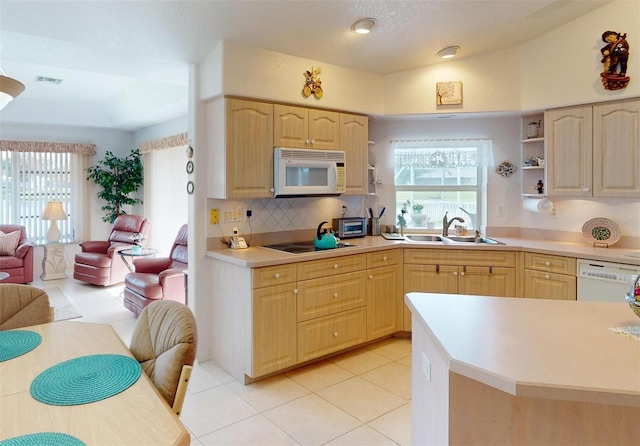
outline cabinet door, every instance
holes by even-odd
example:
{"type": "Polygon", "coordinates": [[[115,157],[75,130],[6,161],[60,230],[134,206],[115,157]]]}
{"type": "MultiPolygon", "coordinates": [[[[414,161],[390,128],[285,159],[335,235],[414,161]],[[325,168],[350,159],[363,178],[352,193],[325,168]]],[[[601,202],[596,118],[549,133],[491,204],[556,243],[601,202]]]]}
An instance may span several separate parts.
{"type": "Polygon", "coordinates": [[[516,297],[515,272],[515,268],[466,266],[468,267],[462,267],[459,276],[459,294],[471,294],[506,297],[516,297]]]}
{"type": "Polygon", "coordinates": [[[545,115],[545,141],[547,145],[546,165],[547,177],[547,195],[556,196],[592,196],[592,108],[588,106],[547,111],[545,115]]]}
{"type": "Polygon", "coordinates": [[[367,285],[367,341],[371,340],[395,333],[397,331],[398,311],[398,297],[401,293],[400,287],[399,274],[397,266],[391,266],[372,269],[367,271],[368,278],[367,285]]]}
{"type": "Polygon", "coordinates": [[[458,266],[436,265],[405,265],[404,272],[404,293],[414,292],[450,293],[454,294],[458,293],[458,266]]]}
{"type": "Polygon", "coordinates": [[[529,298],[539,298],[565,300],[576,300],[576,277],[564,275],[537,271],[525,269],[524,276],[524,282],[525,288],[524,297],[529,298]]]}
{"type": "Polygon", "coordinates": [[[346,182],[346,195],[365,195],[368,191],[367,185],[368,173],[367,169],[368,147],[368,118],[365,116],[345,114],[343,112],[340,116],[340,150],[346,151],[346,163],[347,167],[346,182]]]}
{"type": "Polygon", "coordinates": [[[337,112],[331,112],[322,110],[308,109],[308,135],[309,141],[307,147],[312,149],[331,150],[335,150],[340,149],[340,114],[337,112]]]}
{"type": "Polygon", "coordinates": [[[593,180],[594,196],[603,197],[640,197],[640,100],[636,100],[609,104],[597,105],[593,107],[593,180]]]}
{"type": "Polygon", "coordinates": [[[296,296],[293,284],[288,284],[253,290],[253,354],[252,377],[258,377],[296,364],[297,347],[296,342],[296,296]]]}
{"type": "Polygon", "coordinates": [[[309,138],[308,131],[308,109],[301,107],[296,107],[277,104],[273,106],[274,108],[274,122],[273,126],[274,142],[274,147],[308,148],[307,142],[309,138]]]}
{"type": "Polygon", "coordinates": [[[269,198],[273,196],[272,190],[273,186],[273,104],[234,99],[226,99],[226,198],[269,198]]]}

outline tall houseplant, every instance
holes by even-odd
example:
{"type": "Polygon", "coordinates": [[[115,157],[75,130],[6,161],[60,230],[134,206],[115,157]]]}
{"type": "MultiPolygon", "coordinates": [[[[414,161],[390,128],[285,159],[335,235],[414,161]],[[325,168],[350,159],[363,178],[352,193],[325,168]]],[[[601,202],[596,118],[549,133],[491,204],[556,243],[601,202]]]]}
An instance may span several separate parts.
{"type": "Polygon", "coordinates": [[[99,161],[97,166],[90,167],[86,169],[88,173],[87,180],[91,179],[101,189],[97,196],[108,203],[100,208],[108,213],[101,219],[106,222],[113,223],[117,216],[124,213],[123,206],[141,204],[143,200],[130,196],[138,190],[143,183],[143,167],[140,153],[138,149],[133,149],[129,155],[123,158],[116,157],[112,152],[107,151],[103,160],[99,161]]]}

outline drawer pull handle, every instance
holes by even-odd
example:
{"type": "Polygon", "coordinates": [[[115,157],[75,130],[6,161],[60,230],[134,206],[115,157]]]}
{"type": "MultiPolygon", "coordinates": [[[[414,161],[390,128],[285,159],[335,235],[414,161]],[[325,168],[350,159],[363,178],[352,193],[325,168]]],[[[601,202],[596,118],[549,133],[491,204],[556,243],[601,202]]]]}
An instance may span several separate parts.
{"type": "Polygon", "coordinates": [[[295,294],[298,294],[298,289],[297,288],[293,290],[294,295],[295,294]]]}
{"type": "Polygon", "coordinates": [[[549,261],[545,261],[545,266],[550,266],[551,264],[551,262],[549,261]]]}
{"type": "Polygon", "coordinates": [[[383,256],[382,260],[386,262],[387,260],[387,256],[383,256]]]}
{"type": "Polygon", "coordinates": [[[277,273],[273,276],[277,279],[281,278],[280,277],[280,273],[277,273]]]}
{"type": "Polygon", "coordinates": [[[456,272],[455,270],[453,273],[454,276],[457,276],[458,274],[457,270],[456,272]]]}
{"type": "Polygon", "coordinates": [[[550,275],[549,274],[545,274],[544,278],[546,279],[550,279],[550,275]]]}
{"type": "Polygon", "coordinates": [[[334,337],[338,337],[338,332],[334,332],[333,335],[334,337]]]}
{"type": "Polygon", "coordinates": [[[437,265],[435,265],[435,269],[436,273],[439,273],[440,272],[440,268],[439,264],[437,265]]]}
{"type": "Polygon", "coordinates": [[[333,265],[334,270],[335,269],[338,269],[339,265],[337,263],[333,265]]]}
{"type": "Polygon", "coordinates": [[[465,271],[463,271],[459,274],[462,276],[466,275],[465,274],[465,271]]]}
{"type": "Polygon", "coordinates": [[[333,297],[337,299],[338,297],[338,293],[334,293],[333,296],[333,297]]]}
{"type": "Polygon", "coordinates": [[[369,279],[373,279],[373,275],[369,275],[369,279]]]}

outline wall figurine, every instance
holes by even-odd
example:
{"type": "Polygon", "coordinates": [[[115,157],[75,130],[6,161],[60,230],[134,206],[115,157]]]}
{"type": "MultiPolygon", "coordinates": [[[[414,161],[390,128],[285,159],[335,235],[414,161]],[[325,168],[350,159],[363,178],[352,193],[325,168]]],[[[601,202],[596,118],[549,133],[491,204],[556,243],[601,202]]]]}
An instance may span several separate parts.
{"type": "Polygon", "coordinates": [[[608,30],[602,34],[602,41],[607,44],[601,48],[603,70],[600,75],[602,80],[603,87],[608,90],[617,90],[626,88],[630,80],[626,74],[629,55],[629,45],[626,39],[627,33],[621,34],[617,32],[608,30]]]}
{"type": "Polygon", "coordinates": [[[309,97],[312,93],[316,99],[320,99],[323,95],[323,91],[321,85],[321,81],[319,77],[321,73],[321,69],[319,66],[316,70],[312,67],[311,71],[307,71],[303,73],[305,77],[305,84],[302,91],[304,97],[309,97]]]}

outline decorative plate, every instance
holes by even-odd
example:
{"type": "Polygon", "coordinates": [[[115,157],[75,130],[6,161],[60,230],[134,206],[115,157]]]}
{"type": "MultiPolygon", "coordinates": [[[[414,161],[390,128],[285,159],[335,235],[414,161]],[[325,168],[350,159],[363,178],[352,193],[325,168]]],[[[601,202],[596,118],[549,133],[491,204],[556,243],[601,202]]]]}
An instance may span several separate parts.
{"type": "Polygon", "coordinates": [[[619,241],[621,234],[619,226],[612,220],[605,218],[594,218],[584,223],[582,230],[583,235],[590,243],[594,244],[598,243],[612,245],[619,241]]]}
{"type": "Polygon", "coordinates": [[[503,161],[500,165],[497,166],[495,170],[497,174],[503,177],[509,177],[515,173],[516,173],[517,169],[517,167],[511,163],[507,161],[503,161]]]}

